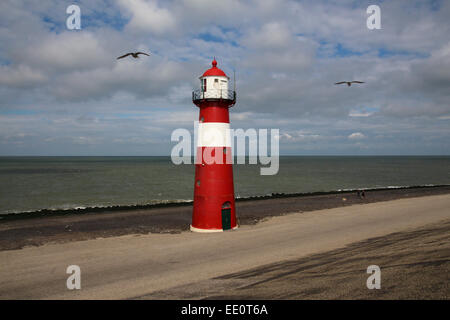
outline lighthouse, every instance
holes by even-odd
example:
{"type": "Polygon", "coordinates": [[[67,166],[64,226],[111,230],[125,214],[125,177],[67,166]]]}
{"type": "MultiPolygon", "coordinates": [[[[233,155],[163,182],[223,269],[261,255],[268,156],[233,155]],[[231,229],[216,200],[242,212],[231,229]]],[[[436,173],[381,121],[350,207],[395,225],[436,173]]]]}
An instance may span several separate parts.
{"type": "Polygon", "coordinates": [[[200,78],[200,89],[193,91],[192,96],[193,102],[199,109],[199,125],[198,125],[194,189],[194,200],[191,230],[195,232],[220,232],[237,228],[233,179],[229,110],[236,102],[236,92],[229,89],[229,77],[222,70],[217,67],[217,62],[214,58],[211,68],[205,71],[200,78]]]}

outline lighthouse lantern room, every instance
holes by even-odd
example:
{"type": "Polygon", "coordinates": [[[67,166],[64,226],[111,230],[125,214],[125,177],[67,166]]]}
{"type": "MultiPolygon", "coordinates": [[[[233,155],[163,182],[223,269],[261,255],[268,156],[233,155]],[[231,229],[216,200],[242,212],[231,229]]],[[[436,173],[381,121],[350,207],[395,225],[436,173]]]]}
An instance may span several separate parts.
{"type": "Polygon", "coordinates": [[[221,69],[217,68],[217,62],[214,58],[211,68],[205,71],[200,78],[200,89],[193,91],[192,98],[194,103],[199,109],[199,122],[197,138],[197,157],[195,166],[194,201],[191,230],[197,232],[219,232],[237,228],[237,222],[236,217],[232,166],[229,110],[236,102],[236,92],[229,89],[229,78],[221,69]]]}

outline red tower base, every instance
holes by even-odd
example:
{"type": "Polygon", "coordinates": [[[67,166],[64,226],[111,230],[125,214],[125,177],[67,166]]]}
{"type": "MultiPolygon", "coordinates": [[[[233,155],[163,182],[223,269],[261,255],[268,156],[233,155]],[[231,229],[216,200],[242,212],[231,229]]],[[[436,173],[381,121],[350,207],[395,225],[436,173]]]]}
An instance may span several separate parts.
{"type": "Polygon", "coordinates": [[[195,173],[195,183],[193,215],[192,220],[191,231],[200,232],[220,232],[232,229],[236,229],[238,227],[236,219],[232,164],[231,163],[231,147],[197,147],[197,159],[203,155],[201,163],[197,161],[195,173]],[[217,160],[216,154],[222,159],[222,163],[216,163],[208,164],[206,159],[210,155],[217,160]]]}

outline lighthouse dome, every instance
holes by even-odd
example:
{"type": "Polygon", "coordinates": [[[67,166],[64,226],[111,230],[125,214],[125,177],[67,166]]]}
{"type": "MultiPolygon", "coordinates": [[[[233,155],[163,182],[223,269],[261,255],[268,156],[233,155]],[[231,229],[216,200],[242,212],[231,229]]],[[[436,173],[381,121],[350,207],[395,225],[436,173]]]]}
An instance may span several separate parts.
{"type": "Polygon", "coordinates": [[[205,71],[201,77],[199,77],[200,81],[200,89],[193,92],[193,102],[207,99],[218,100],[230,100],[234,102],[236,97],[234,91],[229,89],[229,79],[225,73],[225,72],[218,68],[217,67],[217,61],[214,59],[212,62],[212,68],[205,71]]]}
{"type": "Polygon", "coordinates": [[[220,76],[227,77],[227,75],[219,68],[217,68],[217,61],[214,59],[212,62],[212,68],[209,69],[205,71],[202,77],[211,76],[220,76]]]}

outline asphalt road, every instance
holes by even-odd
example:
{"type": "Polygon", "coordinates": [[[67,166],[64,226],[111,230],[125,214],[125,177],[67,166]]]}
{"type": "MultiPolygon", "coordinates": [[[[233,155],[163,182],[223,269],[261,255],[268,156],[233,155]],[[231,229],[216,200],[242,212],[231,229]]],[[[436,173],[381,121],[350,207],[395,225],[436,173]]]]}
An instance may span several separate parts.
{"type": "MultiPolygon", "coordinates": [[[[205,281],[222,278],[227,280],[222,289],[226,291],[242,284],[237,280],[233,282],[229,275],[237,274],[272,264],[298,260],[313,254],[325,253],[365,239],[385,236],[394,232],[407,231],[434,223],[447,223],[450,218],[450,195],[413,198],[299,213],[271,218],[256,225],[244,226],[236,231],[210,234],[199,234],[195,233],[134,235],[47,245],[0,252],[0,299],[50,299],[54,298],[73,299],[180,298],[207,298],[218,294],[205,290],[205,281]],[[68,290],[66,286],[66,268],[70,265],[78,265],[81,269],[81,290],[68,290]],[[191,295],[187,295],[185,291],[177,295],[173,288],[190,288],[191,295]]],[[[266,291],[265,298],[279,298],[276,291],[266,291]]],[[[362,271],[350,263],[349,270],[362,271]]],[[[320,273],[315,280],[320,282],[320,273]]]]}

